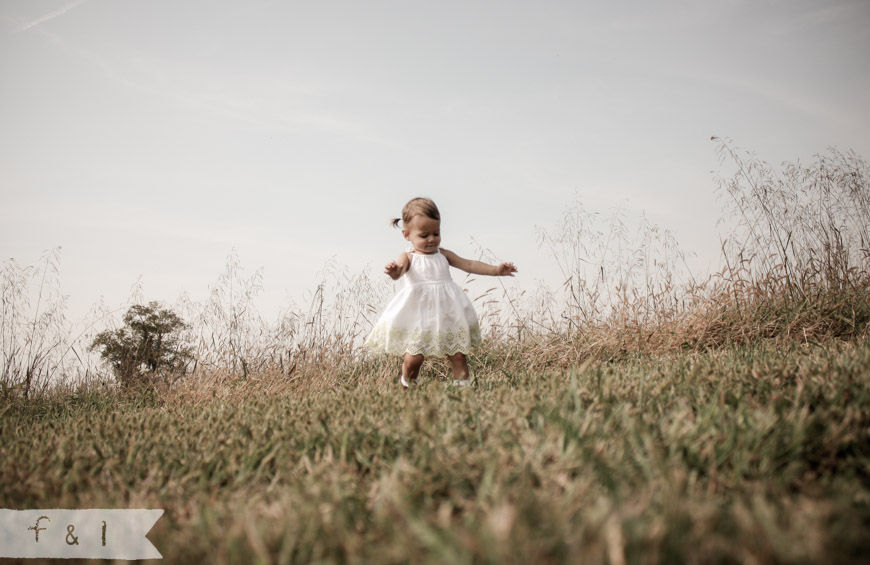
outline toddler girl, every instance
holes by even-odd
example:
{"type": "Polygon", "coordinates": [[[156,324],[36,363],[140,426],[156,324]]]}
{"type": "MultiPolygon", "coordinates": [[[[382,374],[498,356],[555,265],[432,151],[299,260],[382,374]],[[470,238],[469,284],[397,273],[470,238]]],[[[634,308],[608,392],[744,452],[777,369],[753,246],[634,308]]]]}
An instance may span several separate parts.
{"type": "Polygon", "coordinates": [[[415,383],[425,356],[445,355],[451,360],[455,386],[468,386],[468,368],[466,354],[481,341],[480,329],[475,311],[467,295],[452,279],[449,272],[449,265],[475,275],[512,276],[518,269],[507,261],[496,266],[463,258],[445,249],[440,248],[440,214],[434,202],[427,198],[414,198],[404,206],[401,219],[397,218],[392,221],[394,228],[402,221],[402,233],[412,246],[395,261],[386,264],[385,273],[395,281],[406,274],[406,286],[391,300],[364,344],[371,349],[404,356],[400,382],[405,389],[415,383]]]}

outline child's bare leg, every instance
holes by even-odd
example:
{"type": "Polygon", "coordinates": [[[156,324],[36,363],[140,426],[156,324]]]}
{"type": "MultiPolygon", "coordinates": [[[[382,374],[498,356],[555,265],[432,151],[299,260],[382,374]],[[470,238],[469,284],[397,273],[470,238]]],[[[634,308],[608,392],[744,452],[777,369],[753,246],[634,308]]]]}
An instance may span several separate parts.
{"type": "Polygon", "coordinates": [[[414,355],[407,353],[404,356],[402,371],[403,375],[408,382],[414,381],[417,379],[419,372],[424,360],[424,355],[414,355]]]}
{"type": "Polygon", "coordinates": [[[451,362],[454,379],[454,383],[463,386],[467,384],[469,373],[467,361],[467,357],[463,353],[459,352],[453,355],[449,355],[448,358],[451,362]]]}

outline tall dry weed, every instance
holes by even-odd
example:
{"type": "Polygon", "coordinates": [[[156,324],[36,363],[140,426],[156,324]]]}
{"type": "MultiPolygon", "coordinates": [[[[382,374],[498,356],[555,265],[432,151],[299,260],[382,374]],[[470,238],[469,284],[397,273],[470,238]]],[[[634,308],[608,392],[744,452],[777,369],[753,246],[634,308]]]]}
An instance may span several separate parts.
{"type": "Polygon", "coordinates": [[[56,248],[45,253],[36,267],[21,265],[13,259],[4,262],[3,269],[0,273],[0,357],[0,382],[3,396],[19,392],[25,397],[46,390],[55,375],[62,373],[68,364],[67,354],[73,346],[65,313],[66,297],[59,292],[58,271],[60,249],[56,248]]]}
{"type": "Polygon", "coordinates": [[[865,161],[853,152],[844,153],[834,148],[816,156],[809,164],[785,162],[779,171],[753,153],[737,150],[729,140],[717,140],[719,157],[723,166],[730,167],[730,175],[717,177],[718,192],[725,200],[725,209],[736,221],[729,222],[729,233],[723,245],[726,272],[742,282],[762,287],[767,292],[781,292],[786,299],[801,300],[822,292],[857,287],[866,282],[870,260],[870,171],[865,161]]]}
{"type": "Polygon", "coordinates": [[[387,297],[388,286],[376,284],[366,272],[352,274],[330,262],[322,269],[315,289],[307,295],[302,306],[292,303],[278,313],[274,320],[267,320],[258,310],[255,301],[262,289],[262,277],[259,271],[247,278],[237,256],[234,252],[229,256],[225,270],[219,277],[206,302],[198,303],[186,296],[179,302],[179,310],[190,325],[188,339],[194,350],[197,360],[196,370],[200,373],[218,372],[248,378],[251,374],[276,373],[290,377],[303,366],[321,365],[336,366],[356,362],[362,354],[358,346],[372,324],[372,314],[381,308],[387,297]]]}

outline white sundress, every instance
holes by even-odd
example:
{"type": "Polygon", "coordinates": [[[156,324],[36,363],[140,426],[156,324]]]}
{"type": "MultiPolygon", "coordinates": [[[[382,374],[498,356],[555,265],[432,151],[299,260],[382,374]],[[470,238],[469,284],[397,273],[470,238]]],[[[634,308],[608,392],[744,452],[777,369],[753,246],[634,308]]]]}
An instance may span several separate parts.
{"type": "Polygon", "coordinates": [[[400,355],[407,353],[428,356],[452,355],[458,352],[467,354],[482,341],[477,315],[469,298],[450,275],[448,261],[440,251],[432,254],[411,253],[411,264],[404,276],[406,280],[405,286],[393,297],[364,343],[366,347],[376,351],[400,355]]]}

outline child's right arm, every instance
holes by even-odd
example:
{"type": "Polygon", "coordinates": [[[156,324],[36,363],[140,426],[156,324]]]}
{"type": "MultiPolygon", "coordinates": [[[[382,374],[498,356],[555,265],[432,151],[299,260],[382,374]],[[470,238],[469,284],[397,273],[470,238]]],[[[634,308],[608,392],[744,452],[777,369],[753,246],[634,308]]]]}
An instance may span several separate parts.
{"type": "Polygon", "coordinates": [[[384,272],[394,280],[396,280],[406,273],[410,265],[410,255],[406,252],[399,255],[397,260],[387,264],[384,272]]]}

